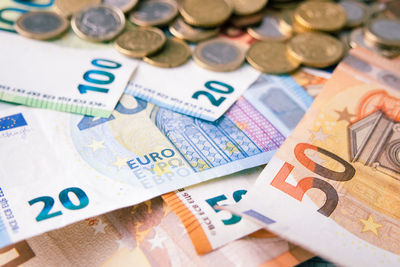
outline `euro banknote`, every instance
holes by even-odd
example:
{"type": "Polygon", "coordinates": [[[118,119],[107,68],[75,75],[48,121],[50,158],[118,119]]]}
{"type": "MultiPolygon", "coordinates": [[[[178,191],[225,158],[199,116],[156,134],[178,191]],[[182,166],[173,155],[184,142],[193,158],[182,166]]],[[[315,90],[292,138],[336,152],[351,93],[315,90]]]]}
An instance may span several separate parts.
{"type": "Polygon", "coordinates": [[[103,117],[109,117],[114,109],[136,67],[137,63],[123,57],[111,50],[102,50],[72,49],[34,40],[26,39],[15,34],[0,31],[0,56],[5,64],[0,64],[0,100],[32,106],[87,115],[103,117]]]}
{"type": "Polygon", "coordinates": [[[203,256],[196,255],[184,227],[176,216],[159,197],[132,207],[123,209],[99,216],[86,219],[61,229],[52,231],[20,242],[0,250],[0,266],[13,267],[22,265],[27,267],[42,266],[131,266],[158,266],[163,267],[192,265],[197,266],[246,266],[250,267],[265,266],[293,266],[307,259],[312,255],[306,251],[277,237],[258,238],[248,237],[233,242],[224,247],[203,256]]]}
{"type": "Polygon", "coordinates": [[[263,168],[257,167],[253,169],[250,169],[211,181],[178,190],[177,191],[165,194],[162,197],[180,219],[186,230],[198,254],[205,254],[234,240],[241,238],[261,229],[263,227],[247,219],[230,213],[226,211],[222,211],[214,208],[214,205],[221,205],[232,204],[240,200],[254,182],[263,168]]]}
{"type": "MultiPolygon", "coordinates": [[[[228,109],[238,98],[258,77],[259,73],[246,64],[237,70],[230,72],[215,72],[204,69],[196,65],[193,60],[189,60],[186,64],[176,68],[170,69],[155,67],[145,62],[139,60],[126,58],[125,59],[138,64],[137,70],[127,86],[126,90],[133,95],[157,105],[178,112],[211,121],[214,121],[222,116],[228,109]]],[[[0,30],[11,32],[17,34],[13,27],[15,20],[23,13],[33,9],[52,10],[54,1],[39,3],[30,1],[2,0],[0,4],[0,21],[0,30]]],[[[112,46],[112,43],[94,44],[80,39],[70,30],[59,39],[51,42],[55,44],[82,49],[97,49],[102,48],[105,53],[111,53],[115,50],[112,46]]],[[[83,86],[90,86],[99,87],[92,84],[87,84],[82,80],[83,86]]],[[[128,20],[126,29],[134,27],[128,20]]],[[[16,71],[15,75],[25,75],[25,73],[20,74],[16,71]]],[[[89,80],[96,79],[89,75],[89,80]]],[[[32,62],[29,66],[36,64],[36,62],[32,62]]],[[[100,78],[107,81],[107,77],[100,78]]],[[[64,73],[65,78],[70,77],[64,73]]],[[[57,81],[53,77],[51,80],[57,81]]],[[[40,81],[44,82],[41,77],[40,81]]],[[[45,75],[42,77],[49,77],[45,75]]]]}
{"type": "Polygon", "coordinates": [[[247,216],[261,223],[271,231],[319,255],[343,266],[398,266],[400,262],[399,252],[400,246],[399,180],[400,168],[399,152],[400,142],[399,128],[400,76],[400,60],[390,60],[382,58],[366,50],[359,48],[351,52],[336,69],[331,78],[297,127],[271,160],[254,185],[238,204],[229,206],[229,210],[247,216]]]}
{"type": "MultiPolygon", "coordinates": [[[[259,169],[257,169],[223,177],[217,181],[212,181],[187,188],[163,195],[163,197],[183,222],[196,249],[199,254],[206,253],[231,241],[252,233],[260,228],[247,220],[243,220],[237,216],[227,214],[212,207],[215,205],[232,204],[240,200],[254,181],[259,169]]],[[[279,131],[283,137],[273,150],[278,149],[281,143],[292,131],[304,114],[304,107],[309,106],[312,100],[289,76],[283,76],[262,75],[244,94],[242,98],[250,100],[252,105],[256,105],[261,112],[279,131]]],[[[239,126],[245,129],[255,124],[249,117],[240,121],[239,126]]],[[[233,108],[241,104],[242,99],[233,108]]],[[[250,137],[256,134],[249,134],[250,137]]],[[[234,113],[230,111],[228,114],[234,113]]]]}
{"type": "Polygon", "coordinates": [[[224,116],[214,123],[198,119],[155,106],[127,94],[123,97],[110,118],[83,116],[18,106],[0,111],[0,141],[2,148],[0,155],[3,167],[0,174],[0,198],[7,204],[1,214],[0,242],[2,246],[93,216],[141,202],[167,192],[266,163],[284,140],[285,136],[295,124],[293,116],[302,116],[312,100],[290,77],[263,76],[268,82],[257,82],[224,116]]]}

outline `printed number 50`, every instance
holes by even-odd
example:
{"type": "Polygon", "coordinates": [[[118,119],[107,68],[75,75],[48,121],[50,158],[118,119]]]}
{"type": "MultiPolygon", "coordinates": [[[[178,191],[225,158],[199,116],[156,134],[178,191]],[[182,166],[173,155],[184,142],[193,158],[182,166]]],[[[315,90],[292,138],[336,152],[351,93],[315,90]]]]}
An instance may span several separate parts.
{"type": "MultiPolygon", "coordinates": [[[[351,180],[355,174],[355,168],[346,161],[334,154],[322,148],[310,144],[300,143],[295,146],[294,152],[296,159],[306,168],[312,172],[330,180],[342,182],[351,180]],[[344,171],[340,172],[334,171],[316,163],[306,156],[305,151],[308,149],[313,150],[323,154],[338,162],[344,167],[344,171]]],[[[306,177],[301,179],[296,186],[294,186],[286,182],[286,180],[294,167],[286,161],[272,181],[271,185],[292,197],[301,202],[304,196],[305,192],[312,188],[318,188],[326,194],[326,200],[323,206],[317,211],[325,216],[329,217],[337,207],[339,198],[336,189],[329,183],[319,178],[313,177],[306,177]]]]}
{"type": "MultiPolygon", "coordinates": [[[[226,195],[220,195],[213,198],[207,199],[206,198],[206,202],[214,209],[216,213],[220,212],[221,210],[215,208],[215,205],[218,205],[218,203],[227,199],[226,195]]],[[[221,221],[225,224],[223,225],[230,225],[238,223],[241,219],[239,216],[232,214],[230,219],[223,220],[221,221]]],[[[247,193],[247,191],[245,190],[235,190],[237,191],[233,192],[233,198],[235,202],[236,202],[240,201],[243,195],[247,193]]]]}
{"type": "MultiPolygon", "coordinates": [[[[84,208],[89,204],[89,200],[87,195],[82,189],[75,187],[70,187],[72,188],[67,188],[61,191],[59,195],[59,199],[62,205],[67,209],[72,210],[76,210],[84,208]],[[73,193],[77,197],[79,201],[79,205],[75,205],[69,198],[69,193],[73,193]]],[[[37,222],[52,218],[57,216],[62,215],[62,211],[58,211],[50,213],[53,207],[55,202],[53,198],[48,196],[43,196],[31,200],[28,202],[31,206],[39,202],[44,202],[44,207],[36,218],[37,222]]]]}
{"type": "MultiPolygon", "coordinates": [[[[230,94],[234,92],[234,88],[231,86],[225,83],[217,81],[207,81],[204,86],[208,89],[216,93],[225,94],[230,94]]],[[[200,95],[203,95],[208,98],[212,105],[219,107],[218,106],[227,98],[223,97],[215,98],[213,94],[207,91],[196,91],[192,96],[192,98],[197,99],[198,99],[200,95]]]]}

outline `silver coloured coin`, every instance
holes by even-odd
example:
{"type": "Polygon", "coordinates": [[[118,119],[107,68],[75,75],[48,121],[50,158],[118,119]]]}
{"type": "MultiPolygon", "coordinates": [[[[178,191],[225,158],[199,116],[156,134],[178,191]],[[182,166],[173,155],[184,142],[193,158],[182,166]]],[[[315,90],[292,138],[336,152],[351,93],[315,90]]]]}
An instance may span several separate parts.
{"type": "Polygon", "coordinates": [[[247,30],[250,35],[254,38],[259,40],[268,41],[283,41],[289,39],[291,35],[290,31],[283,31],[281,26],[280,28],[280,22],[279,18],[275,15],[271,13],[267,13],[264,17],[261,24],[255,27],[251,27],[247,30]]]}
{"type": "Polygon", "coordinates": [[[223,72],[226,71],[232,71],[240,67],[244,60],[245,56],[244,52],[234,43],[228,40],[220,39],[215,39],[203,42],[197,45],[194,51],[193,57],[196,63],[202,67],[210,70],[223,72]]]}
{"type": "Polygon", "coordinates": [[[16,21],[15,26],[16,30],[22,35],[26,37],[34,39],[45,40],[57,37],[67,29],[69,25],[68,21],[56,13],[48,11],[32,11],[24,14],[16,21]]]}
{"type": "Polygon", "coordinates": [[[125,18],[123,13],[120,9],[110,6],[101,4],[103,5],[96,5],[88,7],[73,15],[71,23],[73,29],[76,34],[83,39],[100,42],[101,41],[106,41],[110,40],[114,38],[124,29],[125,23],[125,18]]]}
{"type": "Polygon", "coordinates": [[[371,21],[367,26],[367,30],[368,36],[367,36],[370,40],[379,44],[391,46],[400,46],[400,21],[384,18],[380,18],[371,21]]]}
{"type": "Polygon", "coordinates": [[[178,13],[178,8],[176,2],[172,0],[147,0],[141,2],[135,10],[131,13],[129,17],[130,21],[140,26],[160,26],[165,25],[175,18],[178,13]]]}
{"type": "Polygon", "coordinates": [[[369,44],[365,39],[364,33],[362,28],[358,28],[353,30],[350,35],[350,46],[353,48],[359,46],[369,50],[375,53],[377,53],[386,57],[394,57],[400,55],[400,49],[398,48],[383,48],[376,45],[369,44]]]}
{"type": "Polygon", "coordinates": [[[138,2],[138,0],[102,0],[103,4],[105,4],[119,8],[123,12],[125,13],[128,12],[134,8],[138,2]]]}
{"type": "Polygon", "coordinates": [[[368,19],[370,15],[370,13],[367,6],[364,4],[360,2],[352,1],[341,1],[339,4],[343,7],[346,12],[347,17],[346,26],[347,27],[354,27],[359,26],[365,23],[368,19]]]}

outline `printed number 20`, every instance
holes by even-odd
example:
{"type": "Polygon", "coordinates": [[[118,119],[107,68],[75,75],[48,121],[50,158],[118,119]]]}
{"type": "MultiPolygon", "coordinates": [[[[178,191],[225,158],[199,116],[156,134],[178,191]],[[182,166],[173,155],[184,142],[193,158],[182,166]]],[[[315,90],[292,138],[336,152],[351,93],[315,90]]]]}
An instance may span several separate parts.
{"type": "MultiPolygon", "coordinates": [[[[84,208],[89,204],[89,200],[87,195],[82,189],[75,187],[70,187],[72,188],[67,188],[61,191],[59,195],[59,199],[62,205],[67,209],[72,210],[76,210],[84,208]],[[79,205],[75,205],[69,198],[69,193],[73,193],[77,197],[79,201],[79,205]]],[[[44,206],[42,210],[36,218],[37,222],[52,218],[57,216],[62,215],[62,211],[58,211],[50,213],[53,207],[55,202],[53,198],[48,196],[43,196],[31,200],[28,202],[31,206],[36,203],[43,202],[44,206]]]]}
{"type": "MultiPolygon", "coordinates": [[[[234,92],[234,88],[231,86],[225,83],[217,81],[207,81],[204,86],[208,89],[216,93],[225,94],[230,94],[234,92]]],[[[192,98],[197,99],[200,95],[204,95],[208,98],[212,105],[217,106],[217,107],[226,99],[225,97],[221,97],[217,99],[214,96],[214,95],[207,91],[196,91],[192,96],[192,98]]]]}

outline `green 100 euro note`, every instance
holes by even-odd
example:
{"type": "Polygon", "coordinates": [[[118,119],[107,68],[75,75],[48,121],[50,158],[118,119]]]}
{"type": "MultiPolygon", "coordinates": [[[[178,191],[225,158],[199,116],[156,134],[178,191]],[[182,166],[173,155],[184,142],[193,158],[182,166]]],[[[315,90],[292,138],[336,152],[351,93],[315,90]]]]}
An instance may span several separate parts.
{"type": "MultiPolygon", "coordinates": [[[[113,54],[116,58],[138,65],[137,69],[131,79],[119,87],[119,98],[124,89],[132,95],[162,107],[185,114],[210,121],[214,121],[221,117],[234,103],[247,88],[256,80],[260,73],[252,68],[248,64],[244,64],[237,70],[229,72],[214,72],[200,67],[191,60],[181,66],[174,68],[159,68],[137,59],[120,56],[112,46],[113,42],[103,43],[92,43],[81,39],[71,30],[51,43],[58,46],[73,48],[78,52],[82,50],[100,50],[105,54],[113,54]]],[[[19,38],[12,25],[20,15],[31,10],[52,10],[54,1],[21,1],[1,0],[0,5],[0,56],[4,59],[10,52],[20,54],[18,58],[26,63],[23,67],[33,69],[37,71],[45,71],[37,66],[42,56],[47,54],[47,59],[56,62],[63,62],[62,59],[69,60],[60,53],[50,56],[50,51],[30,53],[28,57],[23,57],[22,53],[28,52],[14,47],[4,50],[3,45],[4,41],[19,38]]],[[[75,82],[73,86],[66,87],[69,91],[74,90],[76,84],[82,83],[82,90],[87,90],[87,95],[92,95],[96,93],[89,90],[94,87],[107,88],[90,83],[99,78],[101,82],[108,82],[110,78],[106,75],[96,75],[100,72],[90,74],[89,77],[79,76],[80,80],[75,82]]],[[[38,85],[33,87],[39,89],[50,80],[56,82],[56,78],[44,74],[34,79],[38,85]]],[[[8,70],[5,64],[0,70],[0,85],[8,78],[19,86],[23,82],[13,77],[3,76],[8,70]]],[[[5,98],[1,95],[4,91],[0,86],[0,99],[23,104],[30,104],[31,100],[12,97],[5,98]]],[[[49,63],[47,67],[52,67],[51,71],[59,73],[65,79],[72,79],[70,73],[61,71],[49,63]]],[[[24,41],[29,48],[30,41],[49,46],[48,42],[39,42],[20,37],[20,40],[24,41]]],[[[84,71],[92,70],[104,72],[111,72],[115,70],[97,68],[92,66],[84,71]]],[[[20,75],[24,77],[28,72],[21,73],[13,70],[14,75],[20,75]]],[[[126,30],[136,26],[127,21],[126,30]]],[[[34,89],[25,83],[24,89],[28,91],[34,89]]],[[[56,86],[51,88],[57,92],[65,92],[56,86]]],[[[47,107],[43,102],[33,106],[47,107]]],[[[101,114],[92,113],[88,115],[101,116],[101,114]]],[[[42,94],[39,99],[43,100],[42,94]]],[[[82,65],[75,68],[86,66],[82,65]]]]}
{"type": "Polygon", "coordinates": [[[303,114],[312,100],[290,77],[280,77],[268,76],[262,86],[253,86],[218,122],[212,123],[160,108],[127,94],[123,97],[110,118],[97,118],[37,109],[31,109],[21,106],[0,110],[0,139],[2,168],[0,172],[0,200],[4,204],[0,210],[0,247],[80,220],[122,207],[133,205],[162,194],[187,186],[266,163],[283,141],[293,125],[287,118],[294,114],[303,114]]]}
{"type": "Polygon", "coordinates": [[[75,49],[24,38],[15,34],[0,31],[0,56],[3,62],[0,66],[0,100],[31,106],[87,115],[106,117],[110,116],[136,68],[137,62],[125,58],[112,50],[97,49],[93,50],[83,49],[75,49]]]}

